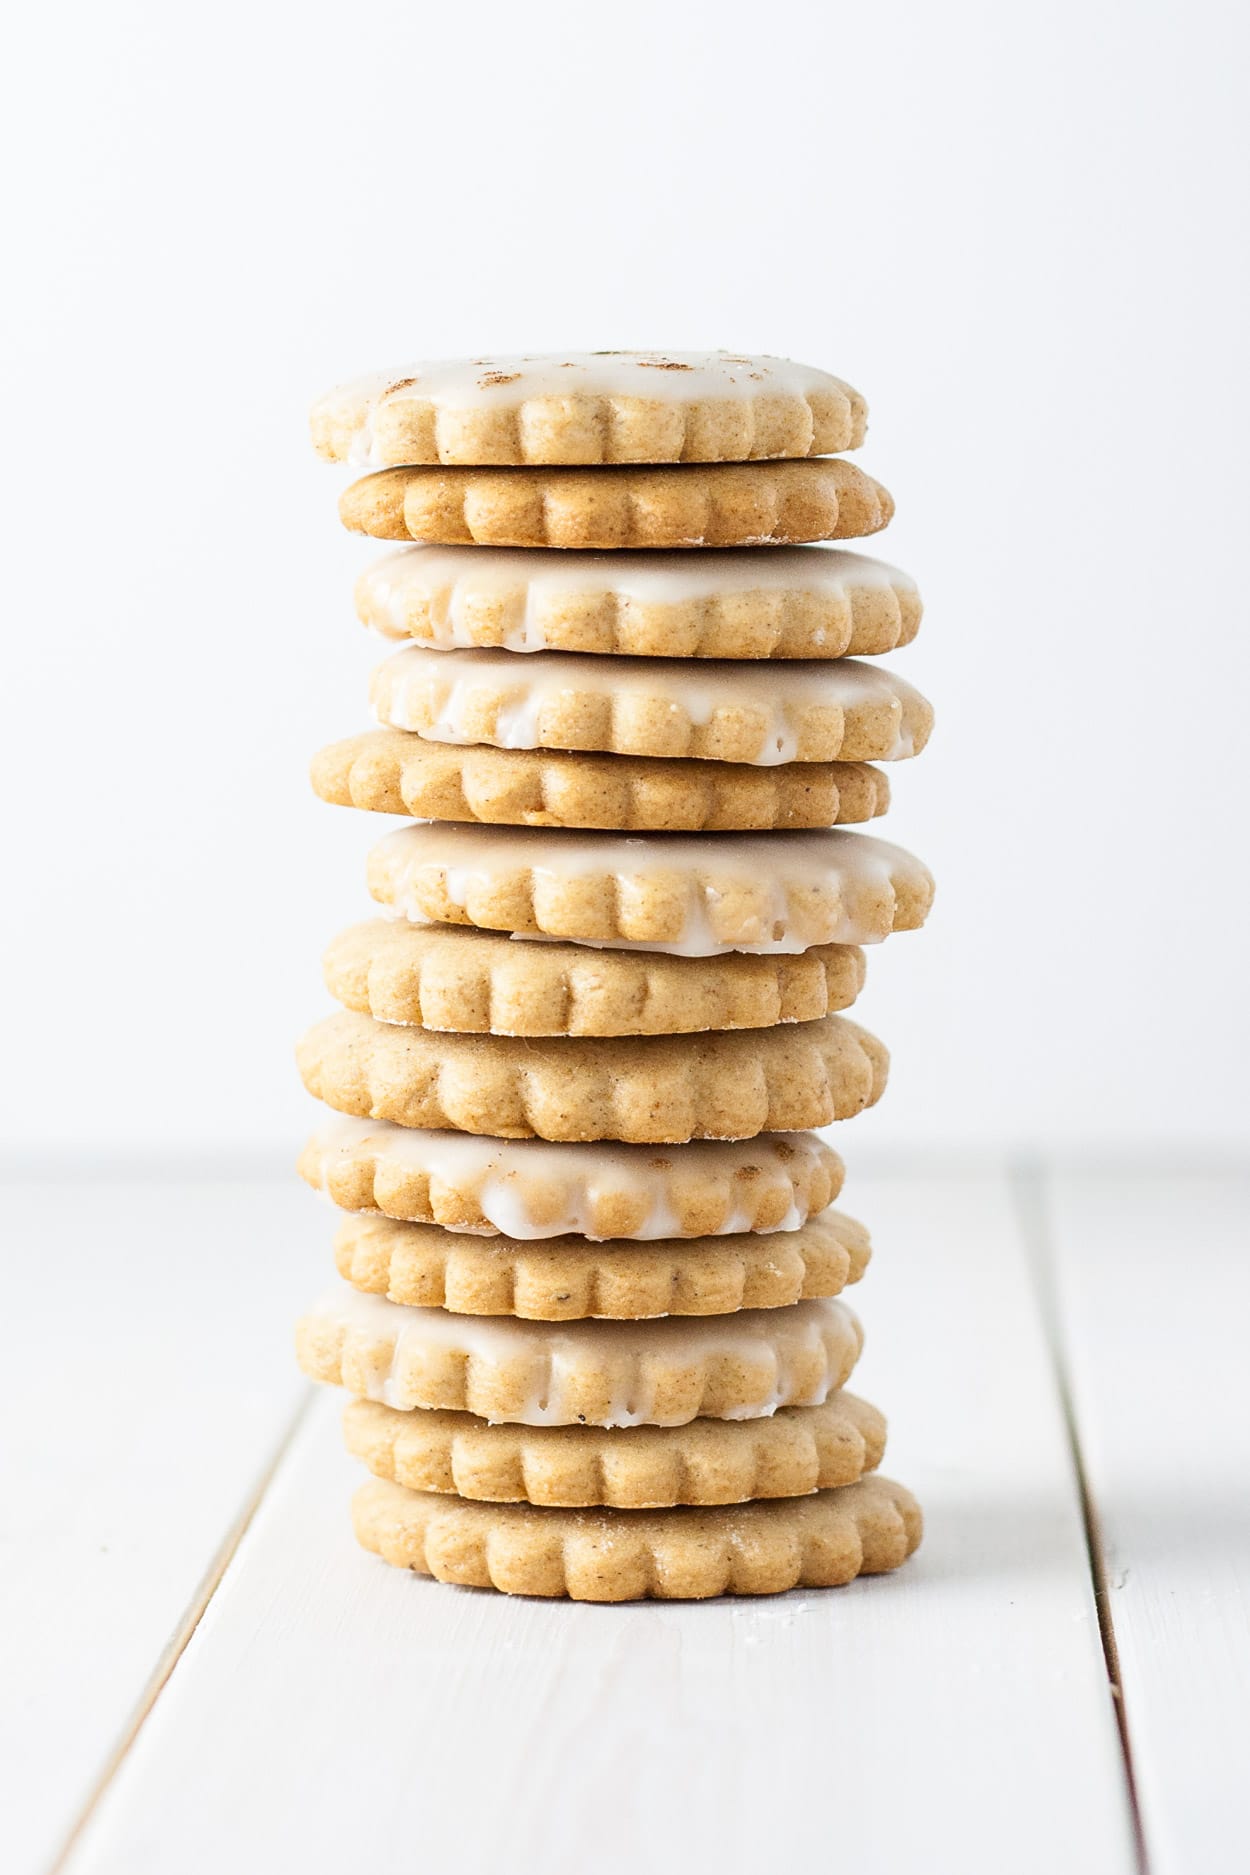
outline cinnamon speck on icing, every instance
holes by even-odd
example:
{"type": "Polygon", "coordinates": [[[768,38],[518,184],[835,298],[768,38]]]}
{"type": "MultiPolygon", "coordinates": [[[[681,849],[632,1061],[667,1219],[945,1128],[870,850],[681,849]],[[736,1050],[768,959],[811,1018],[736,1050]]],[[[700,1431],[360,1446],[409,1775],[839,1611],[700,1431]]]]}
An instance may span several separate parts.
{"type": "Polygon", "coordinates": [[[497,371],[489,371],[477,381],[481,387],[486,387],[506,384],[519,381],[521,374],[518,372],[508,373],[497,371]]]}

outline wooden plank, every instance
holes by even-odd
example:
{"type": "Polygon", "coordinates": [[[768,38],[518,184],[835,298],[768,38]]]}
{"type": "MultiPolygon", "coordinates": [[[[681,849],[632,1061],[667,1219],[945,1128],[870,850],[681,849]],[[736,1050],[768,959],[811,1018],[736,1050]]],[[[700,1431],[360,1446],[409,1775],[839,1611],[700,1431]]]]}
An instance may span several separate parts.
{"type": "Polygon", "coordinates": [[[1174,1175],[1059,1174],[1048,1181],[1048,1209],[1057,1268],[1059,1310],[1083,1459],[1100,1531],[1138,1798],[1150,1864],[1156,1875],[1242,1875],[1250,1860],[1250,1373],[1245,1345],[1250,1312],[1250,1170],[1174,1175]]]}
{"type": "Polygon", "coordinates": [[[0,1861],[18,1873],[46,1867],[115,1751],[204,1579],[305,1394],[289,1353],[291,1313],[325,1247],[327,1228],[291,1181],[74,1181],[0,1186],[0,1226],[7,1251],[5,1348],[0,1373],[0,1413],[10,1431],[0,1451],[0,1498],[6,1509],[0,1553],[0,1783],[0,1861]]]}
{"type": "Polygon", "coordinates": [[[849,1205],[873,1223],[879,1254],[858,1302],[870,1327],[862,1390],[891,1409],[895,1435],[888,1469],[915,1485],[929,1512],[927,1545],[898,1577],[770,1601],[600,1608],[518,1601],[441,1587],[391,1570],[355,1550],[344,1512],[356,1472],[338,1448],[338,1401],[328,1400],[307,1419],[193,1639],[81,1842],[73,1875],[190,1875],[232,1867],[579,1871],[759,1870],[801,1853],[867,1875],[912,1870],[1028,1875],[1061,1867],[1124,1875],[1135,1867],[1123,1778],[1065,1434],[1006,1181],[919,1177],[853,1182],[849,1205]]]}

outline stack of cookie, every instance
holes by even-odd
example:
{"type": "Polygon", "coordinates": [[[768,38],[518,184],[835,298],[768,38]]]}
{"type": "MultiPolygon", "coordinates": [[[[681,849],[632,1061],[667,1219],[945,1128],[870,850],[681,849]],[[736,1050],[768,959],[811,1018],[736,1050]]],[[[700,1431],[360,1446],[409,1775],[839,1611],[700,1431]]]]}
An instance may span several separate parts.
{"type": "Polygon", "coordinates": [[[309,1142],[300,1170],[345,1212],[336,1242],[340,1285],[299,1326],[304,1371],[348,1390],[347,1444],[375,1475],[354,1502],[358,1539],[387,1560],[457,1583],[593,1600],[762,1593],[841,1582],[900,1564],[919,1541],[920,1513],[907,1491],[877,1476],[885,1421],[846,1388],[863,1336],[840,1292],[863,1274],[870,1251],[864,1226],[830,1207],[842,1182],[841,1158],[814,1132],[877,1101],[887,1075],[885,1048],[844,1013],[864,985],[864,946],[923,923],[933,891],[927,870],[903,850],[850,826],[886,811],[885,763],[920,751],[932,724],[925,699],[891,671],[859,661],[910,641],[921,611],[913,581],[877,560],[809,543],[873,534],[891,518],[889,493],[841,454],[863,441],[864,400],[831,375],[763,356],[606,353],[429,364],[335,390],[313,412],[320,454],[372,468],[340,502],[348,528],[409,546],[366,571],[356,593],[362,620],[404,646],[373,675],[375,728],[321,752],[312,777],[325,800],[411,819],[372,850],[367,879],[382,912],[329,946],[325,979],[344,1010],[313,1028],[298,1051],[304,1084],[338,1115],[309,1142]]]}

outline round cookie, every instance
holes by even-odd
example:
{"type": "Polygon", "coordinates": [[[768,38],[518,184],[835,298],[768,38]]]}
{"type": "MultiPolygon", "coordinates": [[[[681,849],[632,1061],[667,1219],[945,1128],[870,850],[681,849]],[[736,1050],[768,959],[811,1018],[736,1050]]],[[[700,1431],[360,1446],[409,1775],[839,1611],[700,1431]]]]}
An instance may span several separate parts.
{"type": "Polygon", "coordinates": [[[576,1234],[592,1240],[625,1239],[647,1242],[662,1238],[793,1231],[834,1201],[842,1187],[844,1171],[840,1158],[820,1137],[809,1133],[762,1135],[750,1141],[695,1142],[665,1150],[626,1144],[559,1144],[414,1129],[338,1116],[310,1139],[299,1159],[300,1175],[340,1206],[415,1222],[434,1222],[454,1231],[537,1240],[576,1234]]]}
{"type": "Polygon", "coordinates": [[[603,1506],[634,1510],[737,1503],[776,1497],[796,1497],[853,1483],[880,1464],[886,1444],[886,1421],[877,1409],[842,1388],[820,1405],[785,1407],[769,1418],[736,1421],[699,1419],[677,1428],[521,1427],[487,1423],[463,1413],[423,1409],[402,1412],[371,1401],[353,1400],[345,1410],[344,1429],[347,1448],[377,1476],[416,1490],[486,1502],[517,1502],[565,1508],[603,1506]]]}
{"type": "Polygon", "coordinates": [[[594,1245],[577,1236],[538,1242],[502,1236],[477,1238],[433,1225],[403,1223],[365,1213],[345,1217],[334,1240],[338,1272],[353,1287],[403,1305],[444,1308],[454,1313],[555,1321],[591,1318],[621,1320],[731,1313],[742,1309],[786,1307],[801,1300],[835,1295],[861,1278],[871,1254],[867,1231],[854,1219],[829,1209],[792,1232],[659,1240],[643,1246],[626,1240],[594,1245]]]}
{"type": "Polygon", "coordinates": [[[887,526],[895,508],[889,492],[862,469],[840,457],[806,461],[623,468],[395,468],[382,470],[350,485],[340,498],[339,515],[347,529],[385,540],[414,540],[448,544],[567,549],[704,548],[790,544],[867,536],[887,526]]]}
{"type": "Polygon", "coordinates": [[[889,805],[889,783],[882,772],[861,762],[795,763],[777,769],[700,761],[443,745],[400,730],[378,728],[330,745],[315,756],[310,773],[315,791],[330,804],[443,821],[637,832],[715,832],[827,827],[838,822],[861,822],[884,813],[889,805]]]}
{"type": "Polygon", "coordinates": [[[679,1425],[700,1417],[742,1419],[772,1415],[779,1406],[820,1403],[847,1381],[862,1348],[863,1334],[857,1318],[840,1300],[812,1300],[781,1309],[636,1323],[594,1321],[557,1324],[455,1315],[439,1309],[406,1308],[340,1285],[297,1324],[296,1357],[308,1377],[396,1408],[431,1407],[467,1411],[483,1419],[541,1426],[679,1425]]]}
{"type": "Polygon", "coordinates": [[[512,1504],[491,1505],[411,1491],[388,1481],[372,1480],[353,1499],[353,1524],[359,1542],[388,1562],[446,1581],[511,1593],[598,1602],[618,1602],[648,1598],[702,1599],[722,1594],[772,1594],[792,1589],[841,1586],[861,1574],[882,1573],[900,1566],[922,1541],[920,1506],[903,1487],[877,1475],[807,1497],[714,1508],[681,1507],[660,1511],[564,1510],[512,1504]]]}
{"type": "Polygon", "coordinates": [[[756,956],[732,952],[712,959],[670,957],[657,953],[596,949],[565,943],[524,943],[474,927],[418,925],[391,919],[374,919],[339,934],[322,957],[327,990],[346,1007],[382,1021],[453,1032],[527,1036],[634,1036],[766,1028],[780,1023],[814,1020],[852,1006],[865,981],[865,954],[856,946],[822,945],[799,955],[756,956]]]}
{"type": "Polygon", "coordinates": [[[852,1117],[877,1101],[885,1087],[889,1054],[877,1039],[844,1017],[764,1030],[648,1038],[512,1038],[451,1034],[383,1023],[344,1011],[313,1025],[297,1047],[297,1064],[307,1091],[342,1113],[417,1128],[451,1129],[503,1138],[677,1144],[696,1139],[742,1139],[763,1132],[817,1127],[852,1117]]]}
{"type": "Polygon", "coordinates": [[[317,401],[310,416],[314,447],[325,459],[381,467],[406,464],[555,465],[737,461],[818,455],[856,448],[866,432],[866,405],[858,392],[831,374],[789,360],[763,355],[621,351],[429,361],[341,385],[317,401]]]}
{"type": "Polygon", "coordinates": [[[367,884],[375,900],[416,923],[464,924],[607,946],[635,945],[678,955],[711,956],[726,952],[800,953],[817,944],[868,944],[922,925],[932,902],[935,882],[925,866],[905,850],[877,838],[840,829],[775,833],[767,837],[662,835],[635,841],[604,833],[424,824],[401,829],[385,837],[368,855],[367,884]]]}
{"type": "Polygon", "coordinates": [[[885,668],[850,659],[773,667],[766,662],[591,658],[564,653],[538,653],[522,658],[503,650],[465,650],[452,655],[413,644],[374,670],[369,693],[377,722],[439,743],[494,746],[501,749],[579,751],[651,758],[689,758],[773,768],[786,764],[900,760],[921,753],[932,729],[933,709],[917,690],[885,668]]]}
{"type": "Polygon", "coordinates": [[[408,638],[437,649],[496,647],[515,653],[556,652],[729,660],[826,660],[886,653],[913,641],[923,610],[916,584],[905,572],[866,556],[827,546],[726,550],[715,553],[590,552],[414,545],[379,559],[358,578],[354,594],[360,621],[392,639],[408,638]]]}

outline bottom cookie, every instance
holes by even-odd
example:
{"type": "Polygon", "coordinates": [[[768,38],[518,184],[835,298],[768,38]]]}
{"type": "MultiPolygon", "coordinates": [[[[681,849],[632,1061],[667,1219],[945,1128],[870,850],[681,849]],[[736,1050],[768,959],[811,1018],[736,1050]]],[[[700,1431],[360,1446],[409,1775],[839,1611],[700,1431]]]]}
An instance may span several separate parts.
{"type": "Polygon", "coordinates": [[[857,1576],[896,1569],[917,1547],[922,1535],[922,1514],[913,1496],[900,1485],[876,1476],[806,1497],[711,1509],[685,1507],[660,1511],[550,1509],[518,1504],[492,1505],[432,1495],[378,1479],[365,1484],[352,1501],[357,1540],[389,1563],[459,1585],[496,1588],[504,1593],[603,1602],[645,1599],[702,1599],[725,1593],[764,1594],[845,1584],[857,1576]]]}

